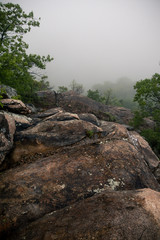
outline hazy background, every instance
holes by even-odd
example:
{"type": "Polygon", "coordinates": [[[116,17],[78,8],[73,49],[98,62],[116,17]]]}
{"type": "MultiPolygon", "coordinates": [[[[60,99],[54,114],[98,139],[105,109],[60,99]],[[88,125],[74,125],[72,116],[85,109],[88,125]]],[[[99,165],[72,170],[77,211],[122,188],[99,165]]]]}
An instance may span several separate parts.
{"type": "Polygon", "coordinates": [[[30,44],[29,52],[44,55],[49,54],[54,57],[54,61],[47,66],[46,73],[52,86],[68,86],[70,82],[74,79],[88,88],[97,83],[102,83],[106,81],[114,81],[122,77],[127,77],[132,80],[135,81],[148,77],[149,78],[156,72],[160,73],[160,1],[158,0],[44,0],[9,0],[11,1],[1,0],[2,3],[10,2],[19,4],[26,12],[33,11],[36,18],[41,17],[41,23],[39,28],[32,28],[31,32],[25,36],[25,41],[30,44]]]}

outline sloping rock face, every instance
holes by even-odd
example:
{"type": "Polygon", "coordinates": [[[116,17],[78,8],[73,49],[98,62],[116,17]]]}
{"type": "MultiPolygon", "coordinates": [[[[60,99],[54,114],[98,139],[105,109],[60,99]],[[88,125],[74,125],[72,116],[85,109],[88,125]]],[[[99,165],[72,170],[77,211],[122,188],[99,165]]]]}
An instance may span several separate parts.
{"type": "Polygon", "coordinates": [[[156,240],[160,239],[160,194],[150,189],[142,189],[144,190],[116,192],[112,191],[104,192],[93,197],[72,205],[71,207],[67,207],[59,211],[55,211],[36,221],[28,226],[20,230],[18,234],[11,239],[19,240],[23,239],[38,240],[50,240],[54,239],[63,240],[78,240],[82,239],[93,240],[93,239],[100,240],[116,239],[121,240],[127,239],[128,240],[140,239],[144,240],[148,239],[149,240],[153,239],[156,240]]]}
{"type": "Polygon", "coordinates": [[[137,133],[133,131],[129,131],[122,125],[118,123],[99,120],[91,113],[87,113],[79,114],[68,112],[61,108],[55,108],[44,112],[32,115],[32,120],[27,128],[19,129],[16,131],[14,141],[14,148],[7,157],[7,161],[10,169],[3,171],[0,175],[0,237],[3,239],[72,239],[159,239],[160,220],[159,215],[160,186],[155,177],[159,167],[159,160],[153,152],[146,141],[137,133]],[[158,212],[154,209],[158,208],[158,212]]]}

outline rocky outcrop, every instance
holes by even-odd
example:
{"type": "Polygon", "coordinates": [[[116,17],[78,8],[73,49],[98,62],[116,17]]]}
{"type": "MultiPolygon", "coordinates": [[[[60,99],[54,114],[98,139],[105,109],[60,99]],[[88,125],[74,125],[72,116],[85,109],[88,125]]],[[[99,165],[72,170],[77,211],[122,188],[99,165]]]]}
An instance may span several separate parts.
{"type": "Polygon", "coordinates": [[[34,240],[50,240],[54,239],[63,240],[70,240],[81,239],[94,240],[92,239],[101,240],[115,239],[122,240],[126,239],[129,240],[136,240],[141,239],[143,240],[150,239],[159,240],[160,238],[160,193],[154,191],[149,189],[142,189],[144,190],[128,191],[109,191],[99,194],[67,207],[61,210],[52,212],[40,219],[19,230],[18,234],[13,234],[11,240],[19,240],[23,239],[34,240]]]}
{"type": "MultiPolygon", "coordinates": [[[[13,142],[6,151],[0,150],[4,157],[6,164],[0,175],[0,239],[48,240],[53,239],[118,239],[159,239],[160,235],[160,205],[159,160],[147,143],[139,134],[133,131],[128,131],[124,125],[114,122],[101,120],[101,115],[95,116],[92,111],[81,113],[83,107],[88,105],[81,104],[80,110],[68,112],[61,107],[49,109],[43,112],[31,114],[27,117],[23,115],[1,112],[0,120],[6,130],[1,129],[2,148],[4,145],[3,140],[13,142]]],[[[74,100],[71,105],[73,111],[74,100]]],[[[66,109],[71,108],[67,104],[66,109]]],[[[95,104],[97,111],[97,115],[99,110],[95,104]]]]}
{"type": "Polygon", "coordinates": [[[41,92],[37,92],[37,94],[40,100],[39,104],[36,106],[44,106],[44,108],[49,109],[57,106],[62,108],[66,111],[74,113],[81,114],[87,113],[93,114],[99,119],[109,121],[114,121],[125,124],[128,124],[133,117],[133,115],[130,110],[122,107],[120,107],[105,105],[101,103],[95,101],[88,97],[77,94],[76,93],[72,91],[61,93],[57,93],[54,91],[39,91],[41,92]]]}
{"type": "Polygon", "coordinates": [[[63,108],[67,111],[77,113],[89,113],[93,114],[99,119],[109,121],[115,121],[121,123],[128,124],[133,117],[133,115],[130,110],[122,107],[116,107],[102,104],[95,101],[85,96],[78,95],[74,93],[71,91],[61,94],[59,97],[58,105],[63,108]]]}
{"type": "Polygon", "coordinates": [[[92,197],[93,195],[112,190],[116,191],[120,190],[122,191],[146,188],[150,188],[154,190],[160,191],[160,187],[152,172],[158,167],[159,162],[156,156],[152,152],[147,143],[137,134],[133,132],[128,132],[126,128],[120,124],[114,123],[101,122],[101,127],[97,126],[79,119],[77,114],[70,114],[70,121],[69,114],[64,112],[60,121],[55,119],[56,113],[53,117],[53,122],[51,116],[25,131],[20,132],[24,139],[23,142],[18,140],[17,141],[15,148],[10,157],[18,161],[23,161],[23,157],[27,164],[5,171],[0,177],[0,209],[3,209],[0,214],[0,228],[2,233],[13,230],[29,223],[30,222],[42,217],[49,212],[63,208],[83,199],[92,197]],[[86,130],[95,132],[90,136],[86,134],[86,130]],[[150,149],[152,158],[147,157],[150,149]],[[143,151],[143,148],[148,148],[147,152],[143,151]],[[33,160],[30,162],[31,154],[33,160]],[[43,158],[46,155],[50,156],[43,158]],[[68,118],[63,120],[66,116],[68,118]]]}

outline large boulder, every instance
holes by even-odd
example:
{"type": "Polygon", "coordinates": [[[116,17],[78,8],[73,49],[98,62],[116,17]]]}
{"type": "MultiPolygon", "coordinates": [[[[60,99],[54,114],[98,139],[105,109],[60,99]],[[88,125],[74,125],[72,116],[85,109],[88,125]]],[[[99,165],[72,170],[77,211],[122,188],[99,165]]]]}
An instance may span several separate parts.
{"type": "Polygon", "coordinates": [[[29,128],[23,131],[17,132],[15,140],[15,147],[10,157],[13,162],[18,162],[22,157],[26,158],[28,156],[34,155],[38,152],[43,153],[50,151],[52,151],[58,147],[62,147],[71,145],[82,141],[82,140],[90,137],[90,135],[94,135],[95,138],[97,138],[96,133],[100,134],[103,132],[102,129],[93,124],[79,119],[78,115],[76,114],[63,113],[63,115],[58,113],[57,115],[51,116],[35,125],[35,126],[29,128]]]}
{"type": "Polygon", "coordinates": [[[13,140],[15,132],[16,126],[15,128],[15,123],[14,118],[7,113],[1,112],[0,113],[0,166],[2,165],[3,161],[4,161],[7,154],[9,153],[13,146],[13,140]]]}
{"type": "Polygon", "coordinates": [[[131,240],[154,240],[160,240],[160,193],[154,191],[150,189],[141,189],[143,190],[116,192],[110,191],[95,195],[94,197],[76,203],[61,210],[52,212],[40,219],[19,230],[8,238],[8,240],[19,240],[23,239],[30,240],[76,240],[84,239],[91,240],[107,240],[111,239],[124,240],[124,239],[131,240]]]}

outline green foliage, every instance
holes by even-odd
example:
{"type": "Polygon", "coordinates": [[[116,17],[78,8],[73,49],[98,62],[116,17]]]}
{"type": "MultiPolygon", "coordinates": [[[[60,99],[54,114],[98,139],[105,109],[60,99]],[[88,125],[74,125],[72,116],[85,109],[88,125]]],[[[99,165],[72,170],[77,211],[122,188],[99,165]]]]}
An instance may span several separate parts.
{"type": "Polygon", "coordinates": [[[89,89],[87,92],[87,96],[92,99],[98,102],[100,102],[107,105],[119,106],[121,105],[119,101],[114,97],[112,95],[112,90],[110,89],[105,91],[103,94],[98,91],[100,90],[95,89],[97,90],[93,90],[89,89]]]}
{"type": "MultiPolygon", "coordinates": [[[[3,107],[3,105],[1,101],[2,98],[3,100],[3,94],[7,93],[6,92],[6,90],[5,89],[1,87],[0,90],[0,107],[3,107]]],[[[1,81],[0,84],[1,86],[1,81]]]]}
{"type": "Polygon", "coordinates": [[[19,95],[15,95],[17,96],[13,96],[12,99],[19,100],[21,100],[21,96],[19,95]]]}
{"type": "Polygon", "coordinates": [[[142,125],[143,125],[144,120],[143,122],[143,116],[141,112],[137,110],[137,111],[134,112],[134,118],[130,121],[130,125],[137,129],[142,125]]]}
{"type": "Polygon", "coordinates": [[[96,91],[89,89],[87,92],[87,96],[92,99],[98,102],[102,102],[106,99],[102,98],[102,97],[99,92],[98,90],[94,90],[96,91]]]}
{"type": "Polygon", "coordinates": [[[58,89],[59,90],[56,92],[61,93],[68,91],[68,88],[64,86],[59,86],[58,89]]]}
{"type": "Polygon", "coordinates": [[[145,137],[146,141],[147,140],[151,147],[158,156],[160,156],[160,75],[156,73],[156,74],[153,75],[151,79],[145,79],[137,82],[134,87],[136,91],[135,98],[134,96],[134,101],[138,102],[140,110],[136,112],[133,122],[135,127],[141,127],[141,135],[145,137]],[[156,124],[156,127],[153,129],[144,129],[143,126],[143,118],[145,117],[152,117],[156,124]]]}
{"type": "Polygon", "coordinates": [[[48,86],[48,83],[45,82],[45,77],[38,71],[46,68],[46,63],[52,61],[52,58],[48,55],[47,57],[34,54],[27,54],[28,45],[23,40],[23,35],[31,30],[31,27],[37,27],[41,24],[36,20],[34,18],[33,12],[26,14],[18,4],[14,4],[10,3],[4,4],[0,3],[0,80],[3,84],[8,85],[16,89],[18,94],[22,96],[22,101],[32,101],[33,97],[35,91],[48,86]]]}
{"type": "Polygon", "coordinates": [[[160,75],[156,73],[157,74],[153,75],[151,79],[145,79],[137,82],[135,86],[133,87],[136,89],[136,93],[134,99],[134,101],[138,102],[139,105],[142,113],[143,113],[143,116],[152,116],[153,118],[156,122],[160,122],[160,75]]]}
{"type": "Polygon", "coordinates": [[[158,156],[160,157],[160,128],[155,128],[154,130],[152,129],[144,129],[141,131],[141,135],[145,138],[153,150],[157,155],[158,156]]]}

